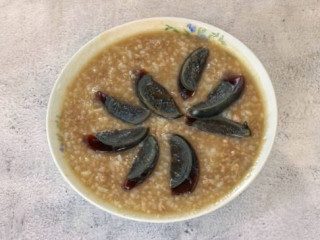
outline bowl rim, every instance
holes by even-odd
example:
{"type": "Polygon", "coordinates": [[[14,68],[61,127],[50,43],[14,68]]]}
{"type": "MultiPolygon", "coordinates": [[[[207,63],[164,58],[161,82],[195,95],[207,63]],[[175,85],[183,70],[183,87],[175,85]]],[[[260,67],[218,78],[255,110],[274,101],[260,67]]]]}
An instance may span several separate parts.
{"type": "MultiPolygon", "coordinates": [[[[230,202],[243,192],[254,180],[258,176],[266,162],[271,151],[273,143],[275,138],[278,118],[277,104],[275,94],[271,80],[266,70],[260,61],[252,51],[248,47],[235,37],[221,29],[210,24],[191,19],[175,17],[156,17],[152,18],[146,18],[133,21],[113,27],[101,33],[85,44],[72,56],[64,66],[53,86],[47,107],[46,120],[47,139],[51,155],[54,161],[56,166],[66,182],[70,185],[73,190],[75,191],[87,201],[102,210],[114,215],[124,218],[141,222],[164,223],[183,221],[199,217],[212,212],[224,206],[230,202]],[[267,145],[264,149],[262,157],[262,150],[256,158],[256,160],[254,168],[250,169],[245,178],[232,190],[218,201],[198,210],[194,213],[190,214],[185,214],[166,216],[159,218],[154,218],[146,215],[124,212],[110,207],[102,206],[101,201],[99,202],[96,197],[90,197],[85,194],[83,189],[79,189],[70,179],[60,165],[54,149],[52,139],[56,134],[50,125],[52,121],[51,111],[53,107],[55,98],[54,97],[62,77],[69,67],[70,64],[75,61],[79,54],[84,51],[89,45],[94,43],[106,33],[127,26],[152,21],[168,21],[180,23],[190,23],[210,29],[214,29],[221,33],[238,48],[241,48],[251,60],[253,65],[259,70],[259,74],[263,75],[269,85],[268,95],[271,99],[268,98],[273,109],[268,109],[272,111],[273,117],[269,123],[271,123],[265,131],[266,136],[268,131],[268,138],[262,143],[261,147],[267,145]]],[[[261,93],[265,93],[263,89],[260,88],[261,93]]],[[[265,119],[269,119],[268,115],[265,119]]],[[[264,95],[264,101],[266,100],[264,95]]]]}

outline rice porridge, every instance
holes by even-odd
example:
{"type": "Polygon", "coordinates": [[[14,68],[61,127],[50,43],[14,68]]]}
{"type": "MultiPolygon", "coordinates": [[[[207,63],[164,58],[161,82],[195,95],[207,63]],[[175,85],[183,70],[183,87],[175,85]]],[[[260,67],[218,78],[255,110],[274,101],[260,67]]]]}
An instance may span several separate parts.
{"type": "Polygon", "coordinates": [[[64,101],[60,119],[60,129],[63,152],[65,159],[77,175],[80,181],[89,188],[92,192],[112,206],[122,210],[142,214],[159,216],[170,215],[177,215],[199,210],[217,201],[227,194],[241,182],[255,162],[263,140],[265,121],[265,113],[263,101],[253,76],[242,63],[218,43],[206,41],[195,36],[166,32],[151,32],[130,37],[115,44],[105,49],[88,63],[80,72],[69,87],[64,101]],[[243,76],[245,80],[245,87],[239,99],[222,112],[222,116],[240,123],[247,122],[251,131],[251,136],[240,138],[207,132],[186,124],[187,109],[201,102],[206,101],[208,95],[220,82],[224,77],[231,76],[243,76]],[[123,186],[134,160],[143,145],[143,141],[135,147],[119,152],[107,152],[95,151],[87,146],[84,136],[110,130],[135,128],[140,126],[149,128],[149,132],[158,142],[159,153],[157,162],[152,172],[141,184],[129,190],[125,190],[123,186]],[[137,106],[142,106],[136,93],[135,70],[143,69],[153,77],[154,81],[162,85],[172,97],[183,116],[174,118],[168,118],[152,113],[142,123],[135,125],[120,120],[110,114],[96,97],[98,90],[122,101],[137,106]],[[193,147],[198,163],[198,177],[196,186],[192,192],[183,194],[173,194],[170,185],[170,170],[172,158],[170,147],[172,133],[181,136],[193,147]],[[190,53],[201,46],[210,50],[194,95],[186,100],[182,97],[178,82],[181,66],[190,53]]]}

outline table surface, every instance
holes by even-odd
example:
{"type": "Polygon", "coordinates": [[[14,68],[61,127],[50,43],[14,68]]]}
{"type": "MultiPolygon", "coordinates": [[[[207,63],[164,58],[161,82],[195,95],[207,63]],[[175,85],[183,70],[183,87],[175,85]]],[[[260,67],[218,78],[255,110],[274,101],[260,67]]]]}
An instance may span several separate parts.
{"type": "Polygon", "coordinates": [[[50,1],[0,0],[0,134],[0,239],[175,239],[319,239],[320,231],[320,61],[320,1],[281,0],[211,1],[207,0],[185,1],[154,0],[100,1],[50,1]],[[243,41],[261,60],[270,74],[277,96],[279,115],[278,131],[272,152],[262,172],[248,189],[228,205],[210,214],[188,221],[166,224],[141,223],[122,219],[101,211],[77,195],[63,179],[54,164],[47,145],[45,123],[47,106],[50,92],[59,73],[70,57],[84,44],[98,34],[112,27],[133,20],[157,16],[174,16],[196,19],[220,27],[243,41]]]}

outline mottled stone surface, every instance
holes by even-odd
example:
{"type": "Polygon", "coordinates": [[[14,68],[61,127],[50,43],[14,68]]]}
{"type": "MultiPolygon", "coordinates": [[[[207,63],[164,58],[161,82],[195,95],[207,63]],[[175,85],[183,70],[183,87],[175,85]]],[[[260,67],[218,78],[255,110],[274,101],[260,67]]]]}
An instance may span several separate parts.
{"type": "Polygon", "coordinates": [[[211,1],[207,0],[187,1],[152,0],[102,1],[52,1],[0,0],[0,133],[0,239],[182,239],[319,239],[320,233],[320,40],[320,1],[281,0],[211,1]],[[79,196],[65,183],[54,164],[50,155],[46,140],[45,117],[49,94],[58,74],[71,56],[85,43],[101,32],[112,27],[132,20],[156,16],[176,16],[192,18],[218,26],[237,37],[253,50],[264,64],[272,79],[277,96],[279,111],[279,123],[276,141],[266,166],[253,184],[233,202],[211,214],[190,221],[168,224],[153,224],[133,222],[112,216],[89,204],[79,196]]]}

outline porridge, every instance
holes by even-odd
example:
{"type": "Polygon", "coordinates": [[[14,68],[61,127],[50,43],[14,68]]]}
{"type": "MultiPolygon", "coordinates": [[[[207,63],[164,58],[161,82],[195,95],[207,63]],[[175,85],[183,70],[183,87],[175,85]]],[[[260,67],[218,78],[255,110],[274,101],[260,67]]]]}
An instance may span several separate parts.
{"type": "Polygon", "coordinates": [[[166,32],[152,32],[134,36],[121,41],[105,49],[84,67],[69,87],[64,101],[60,119],[60,127],[63,151],[65,158],[80,180],[85,185],[97,196],[116,208],[136,213],[159,216],[189,213],[196,211],[216,202],[237,186],[251,169],[259,152],[264,133],[264,104],[258,88],[255,84],[254,77],[245,66],[222,46],[217,43],[201,39],[195,36],[166,32]],[[229,82],[232,90],[241,85],[241,92],[228,96],[234,99],[226,104],[216,104],[224,90],[224,82],[229,82]],[[164,109],[152,100],[155,96],[146,91],[150,86],[160,92],[161,97],[165,96],[164,109]],[[128,104],[118,108],[109,108],[104,105],[108,96],[112,100],[128,104]],[[173,190],[191,175],[189,191],[173,190]],[[191,64],[194,56],[202,58],[194,63],[200,66],[196,73],[185,64],[191,64]],[[134,183],[128,178],[140,171],[144,178],[134,183]],[[178,174],[171,169],[190,173],[184,179],[178,174]],[[124,108],[134,111],[133,115],[121,113],[124,108]],[[196,74],[200,78],[193,82],[187,77],[196,74]],[[212,119],[205,114],[209,112],[220,117],[212,119]],[[141,166],[149,171],[142,173],[141,166]],[[237,132],[227,132],[234,128],[237,132]],[[184,163],[180,163],[184,159],[189,159],[184,163]],[[147,72],[138,71],[142,69],[147,72]]]}

